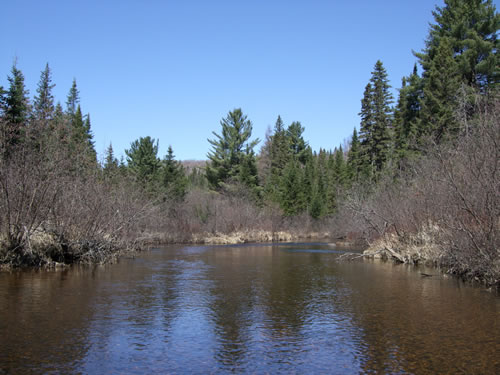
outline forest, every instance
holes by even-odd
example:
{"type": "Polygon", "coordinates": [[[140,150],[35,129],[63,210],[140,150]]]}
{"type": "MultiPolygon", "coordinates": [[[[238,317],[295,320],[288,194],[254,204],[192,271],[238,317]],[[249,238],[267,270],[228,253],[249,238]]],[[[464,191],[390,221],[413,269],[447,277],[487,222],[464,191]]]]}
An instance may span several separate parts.
{"type": "Polygon", "coordinates": [[[361,98],[359,132],[355,127],[343,144],[313,151],[303,135],[305,129],[299,120],[286,125],[279,114],[261,142],[252,136],[252,122],[240,107],[230,110],[214,127],[206,163],[187,163],[177,160],[172,146],[165,155],[158,155],[158,139],[148,135],[133,141],[125,152],[126,157],[118,160],[111,144],[100,161],[94,148],[90,115],[82,108],[77,83],[74,79],[63,106],[52,94],[53,85],[49,63],[42,71],[35,95],[31,99],[25,86],[23,74],[15,62],[8,76],[8,85],[0,88],[0,264],[5,267],[46,266],[80,263],[101,263],[115,259],[125,251],[140,249],[155,243],[187,243],[289,240],[319,236],[366,244],[375,252],[405,263],[431,263],[452,274],[498,288],[500,284],[500,197],[499,170],[500,151],[498,31],[500,27],[500,16],[491,0],[447,0],[444,7],[436,7],[423,51],[415,52],[416,63],[402,79],[397,98],[393,98],[387,72],[382,61],[376,61],[361,98]]]}

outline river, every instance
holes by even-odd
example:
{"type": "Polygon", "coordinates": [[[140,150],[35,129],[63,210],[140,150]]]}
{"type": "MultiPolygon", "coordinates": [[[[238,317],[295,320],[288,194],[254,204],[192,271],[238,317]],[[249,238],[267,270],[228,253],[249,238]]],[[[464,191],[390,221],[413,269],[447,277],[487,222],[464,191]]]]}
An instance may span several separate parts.
{"type": "Polygon", "coordinates": [[[39,373],[159,374],[170,373],[330,373],[334,374],[389,373],[433,374],[437,373],[500,374],[500,296],[462,283],[454,278],[439,275],[438,271],[360,258],[352,261],[338,261],[341,251],[325,244],[298,244],[219,246],[171,246],[148,251],[133,259],[121,259],[117,264],[94,267],[74,267],[61,271],[21,271],[0,273],[0,374],[39,373]],[[422,272],[435,276],[423,277],[422,272]]]}

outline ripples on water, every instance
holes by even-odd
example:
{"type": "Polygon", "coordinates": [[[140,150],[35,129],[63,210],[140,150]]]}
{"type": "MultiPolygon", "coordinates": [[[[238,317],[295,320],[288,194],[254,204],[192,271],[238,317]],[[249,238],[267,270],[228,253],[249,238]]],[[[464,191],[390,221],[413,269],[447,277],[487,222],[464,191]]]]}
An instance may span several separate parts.
{"type": "Polygon", "coordinates": [[[364,260],[338,262],[337,258],[342,251],[323,244],[293,244],[289,245],[258,245],[207,247],[170,247],[154,250],[135,259],[124,259],[119,264],[93,268],[77,268],[56,272],[20,272],[0,274],[0,373],[178,373],[246,372],[251,373],[500,373],[499,297],[443,277],[422,278],[418,268],[364,260]]]}

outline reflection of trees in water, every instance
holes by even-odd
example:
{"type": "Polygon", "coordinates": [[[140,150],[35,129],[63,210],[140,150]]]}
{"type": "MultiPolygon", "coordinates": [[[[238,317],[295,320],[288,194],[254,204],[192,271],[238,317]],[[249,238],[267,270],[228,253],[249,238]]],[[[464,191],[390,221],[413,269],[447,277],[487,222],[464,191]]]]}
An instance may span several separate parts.
{"type": "Polygon", "coordinates": [[[74,366],[84,358],[89,348],[87,337],[93,312],[87,308],[88,302],[95,297],[98,273],[76,267],[69,270],[51,272],[43,271],[17,272],[10,274],[0,274],[0,372],[13,373],[25,372],[30,368],[40,371],[59,371],[69,373],[74,371],[74,366]]]}
{"type": "Polygon", "coordinates": [[[99,295],[98,310],[95,315],[92,327],[91,347],[84,372],[103,372],[107,369],[111,372],[119,372],[124,371],[133,364],[137,365],[146,363],[148,350],[157,350],[161,340],[154,339],[159,335],[164,335],[168,330],[175,315],[175,304],[178,297],[178,292],[176,287],[177,279],[181,269],[163,263],[161,259],[156,259],[155,263],[139,259],[137,261],[113,266],[106,274],[108,279],[99,295]]]}
{"type": "Polygon", "coordinates": [[[30,368],[37,371],[75,373],[90,363],[101,363],[103,367],[97,371],[112,365],[116,339],[127,340],[131,353],[135,346],[148,344],[150,335],[154,333],[159,321],[165,331],[174,314],[174,306],[177,295],[175,284],[178,271],[175,267],[152,275],[149,265],[141,267],[140,261],[132,262],[124,261],[117,265],[102,267],[73,267],[66,270],[50,272],[46,271],[18,272],[0,275],[0,372],[13,373],[25,372],[30,368]],[[161,319],[156,318],[162,313],[161,319]]]}
{"type": "Polygon", "coordinates": [[[208,271],[207,277],[213,281],[213,286],[210,292],[212,297],[209,303],[219,347],[215,349],[216,360],[224,367],[235,369],[242,368],[244,358],[250,336],[250,330],[252,322],[251,316],[255,301],[254,289],[256,265],[252,258],[245,254],[251,248],[219,248],[212,253],[213,258],[208,261],[217,265],[208,271]]]}
{"type": "MultiPolygon", "coordinates": [[[[256,351],[264,349],[274,360],[294,357],[304,350],[308,350],[304,345],[310,345],[312,340],[308,331],[313,321],[330,325],[329,319],[348,320],[349,309],[344,309],[341,305],[346,303],[346,296],[341,294],[348,288],[335,275],[335,270],[324,262],[324,257],[319,254],[286,254],[278,247],[247,247],[219,248],[211,253],[210,263],[214,265],[207,276],[215,282],[211,293],[213,297],[211,307],[219,346],[216,351],[216,358],[222,366],[234,369],[244,368],[246,361],[255,361],[256,351]]],[[[267,361],[259,357],[258,361],[267,361]]]]}
{"type": "Polygon", "coordinates": [[[352,297],[353,314],[355,322],[362,330],[361,341],[363,348],[361,355],[361,364],[363,372],[396,373],[400,372],[417,373],[494,373],[498,371],[500,361],[491,359],[498,358],[500,323],[498,316],[499,303],[491,296],[486,296],[478,290],[470,288],[457,288],[458,282],[436,278],[423,278],[412,267],[387,263],[373,264],[357,262],[351,266],[355,272],[346,272],[342,275],[356,292],[352,297]]]}
{"type": "MultiPolygon", "coordinates": [[[[311,267],[312,263],[318,265],[318,259],[314,260],[311,254],[288,256],[280,256],[278,252],[277,256],[273,256],[269,272],[266,278],[267,287],[263,300],[267,317],[269,322],[269,328],[275,337],[292,338],[300,341],[301,335],[300,333],[308,314],[308,304],[310,303],[312,295],[317,291],[316,287],[321,287],[323,274],[320,271],[320,267],[315,267],[317,271],[314,279],[310,273],[306,272],[307,268],[311,267]]],[[[279,251],[278,247],[274,251],[279,251]]]]}

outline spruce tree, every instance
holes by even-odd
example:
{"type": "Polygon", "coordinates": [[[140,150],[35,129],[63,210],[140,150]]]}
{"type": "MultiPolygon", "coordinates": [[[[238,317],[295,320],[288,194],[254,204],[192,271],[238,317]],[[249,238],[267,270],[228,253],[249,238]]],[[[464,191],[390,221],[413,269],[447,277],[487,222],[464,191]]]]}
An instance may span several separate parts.
{"type": "Polygon", "coordinates": [[[347,164],[346,168],[347,170],[347,174],[349,182],[352,182],[357,180],[360,173],[361,167],[360,141],[358,137],[356,128],[354,128],[350,144],[350,147],[347,156],[347,164]]]}
{"type": "Polygon", "coordinates": [[[286,166],[283,172],[283,176],[281,180],[281,193],[280,206],[286,216],[290,216],[297,215],[305,209],[305,203],[303,191],[301,188],[301,182],[303,181],[302,174],[302,170],[298,161],[294,157],[286,166]]]}
{"type": "Polygon", "coordinates": [[[96,160],[97,155],[95,150],[92,131],[91,132],[91,127],[90,114],[87,113],[84,120],[84,128],[83,126],[84,134],[84,140],[87,147],[87,150],[90,156],[96,161],[97,159],[96,160]]]}
{"type": "Polygon", "coordinates": [[[79,90],[78,90],[77,86],[76,79],[73,79],[72,85],[68,94],[66,104],[67,107],[66,112],[70,117],[74,116],[76,113],[77,108],[80,102],[79,90]]]}
{"type": "Polygon", "coordinates": [[[35,119],[42,122],[44,127],[47,127],[48,121],[52,120],[54,115],[54,98],[51,90],[55,87],[55,84],[52,84],[51,71],[47,62],[45,69],[41,73],[41,74],[37,89],[37,94],[34,99],[34,115],[35,119]]]}
{"type": "Polygon", "coordinates": [[[328,182],[328,170],[326,156],[326,150],[320,149],[319,153],[316,159],[315,177],[313,182],[313,186],[311,199],[310,208],[309,212],[312,218],[317,219],[321,217],[326,214],[329,208],[328,199],[328,190],[327,186],[328,182]]]}
{"type": "Polygon", "coordinates": [[[279,115],[274,126],[274,131],[270,139],[270,174],[266,188],[267,194],[275,201],[279,201],[279,189],[280,181],[283,175],[284,168],[291,159],[290,144],[289,146],[290,141],[282,120],[279,115]]]}
{"type": "Polygon", "coordinates": [[[242,169],[242,165],[250,166],[256,160],[252,149],[258,144],[259,140],[250,141],[252,129],[252,124],[239,108],[229,112],[225,119],[221,120],[222,131],[220,135],[213,131],[215,138],[207,140],[212,146],[212,150],[207,155],[210,161],[206,166],[206,173],[208,182],[213,189],[219,189],[226,183],[242,182],[249,185],[250,188],[255,187],[256,180],[256,169],[246,167],[242,169]],[[251,178],[241,176],[242,171],[249,171],[253,177],[251,178]]]}
{"type": "Polygon", "coordinates": [[[166,194],[166,198],[177,201],[183,200],[187,191],[187,180],[184,168],[181,163],[175,160],[175,156],[172,148],[170,145],[168,148],[167,154],[164,159],[161,174],[162,187],[166,194]]]}
{"type": "Polygon", "coordinates": [[[392,97],[386,71],[380,59],[375,65],[370,82],[366,87],[362,101],[360,133],[362,160],[363,169],[370,170],[372,173],[381,171],[389,155],[389,149],[391,137],[390,129],[392,125],[392,97]]]}
{"type": "Polygon", "coordinates": [[[148,136],[146,137],[141,137],[137,140],[131,143],[130,149],[126,150],[127,162],[128,169],[139,185],[148,191],[153,192],[157,190],[157,183],[161,166],[161,163],[157,155],[158,153],[158,141],[148,136]]]}
{"type": "Polygon", "coordinates": [[[455,112],[457,107],[457,97],[460,85],[460,80],[456,62],[453,57],[453,51],[449,40],[446,37],[440,38],[440,43],[435,56],[427,70],[424,85],[422,106],[420,116],[420,122],[419,131],[424,135],[430,135],[438,144],[450,134],[456,134],[458,130],[458,123],[455,116],[455,112]]]}
{"type": "Polygon", "coordinates": [[[396,156],[399,160],[404,159],[414,154],[418,153],[417,141],[420,136],[419,131],[419,118],[423,94],[422,81],[418,74],[416,64],[410,77],[403,77],[402,82],[402,87],[399,91],[398,101],[394,115],[394,126],[395,148],[396,156]]]}
{"type": "Polygon", "coordinates": [[[107,149],[105,154],[105,158],[103,167],[103,171],[105,176],[110,178],[115,177],[118,171],[119,165],[118,159],[114,156],[114,151],[111,143],[110,143],[107,149]]]}
{"type": "Polygon", "coordinates": [[[30,105],[28,96],[28,92],[25,87],[23,74],[17,67],[15,62],[11,71],[11,76],[8,76],[9,88],[5,95],[4,114],[4,120],[2,123],[2,137],[6,153],[8,149],[21,143],[25,135],[28,117],[30,110],[30,105]]]}

